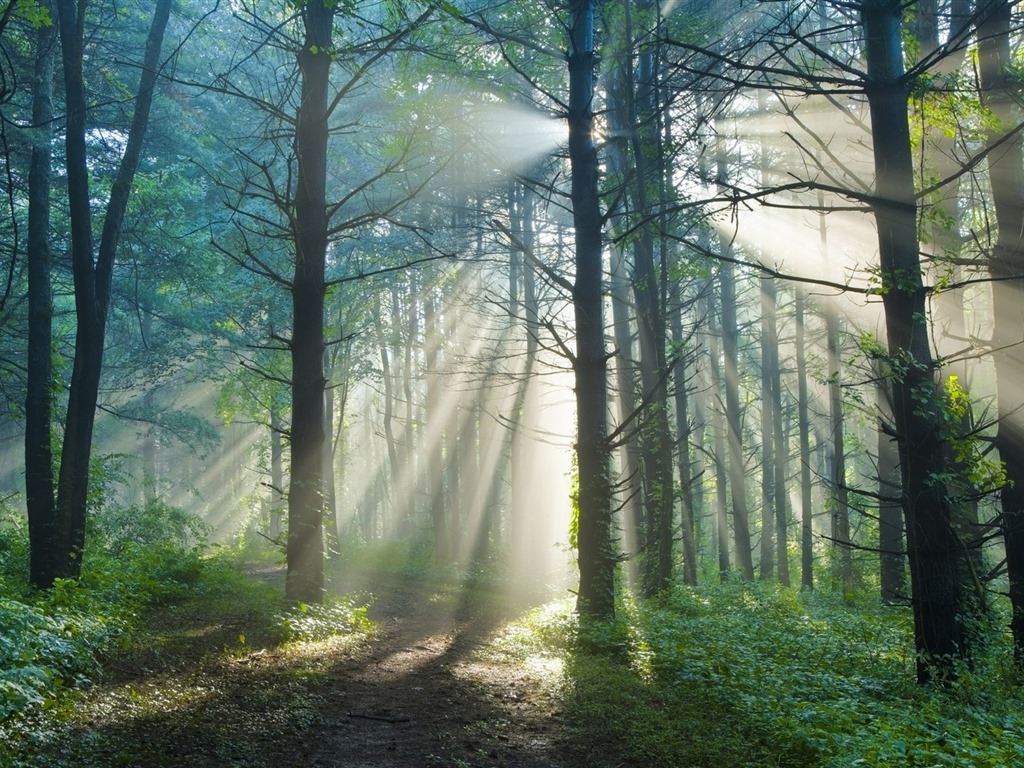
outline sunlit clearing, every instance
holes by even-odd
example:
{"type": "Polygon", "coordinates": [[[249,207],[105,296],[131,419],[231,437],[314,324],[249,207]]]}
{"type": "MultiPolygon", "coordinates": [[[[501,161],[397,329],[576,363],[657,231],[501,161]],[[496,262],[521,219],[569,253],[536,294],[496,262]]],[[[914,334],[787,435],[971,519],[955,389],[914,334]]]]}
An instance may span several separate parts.
{"type": "Polygon", "coordinates": [[[486,652],[511,663],[551,686],[561,684],[566,653],[572,648],[577,626],[572,600],[558,599],[540,605],[510,622],[506,623],[487,646],[486,652]]]}
{"type": "Polygon", "coordinates": [[[107,690],[102,697],[93,697],[94,704],[89,709],[90,726],[96,730],[106,727],[121,726],[134,720],[143,720],[151,718],[156,714],[165,715],[177,711],[186,711],[196,709],[222,694],[216,688],[197,684],[183,684],[177,677],[158,678],[148,682],[135,682],[107,690]]]}

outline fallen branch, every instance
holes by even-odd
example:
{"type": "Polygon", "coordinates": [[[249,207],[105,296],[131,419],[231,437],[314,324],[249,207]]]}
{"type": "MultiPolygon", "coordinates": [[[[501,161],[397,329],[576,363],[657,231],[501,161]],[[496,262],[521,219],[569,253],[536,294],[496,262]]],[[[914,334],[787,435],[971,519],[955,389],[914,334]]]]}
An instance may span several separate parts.
{"type": "Polygon", "coordinates": [[[348,712],[346,716],[353,718],[358,718],[393,723],[411,722],[411,718],[404,716],[383,716],[364,713],[352,712],[348,712]]]}

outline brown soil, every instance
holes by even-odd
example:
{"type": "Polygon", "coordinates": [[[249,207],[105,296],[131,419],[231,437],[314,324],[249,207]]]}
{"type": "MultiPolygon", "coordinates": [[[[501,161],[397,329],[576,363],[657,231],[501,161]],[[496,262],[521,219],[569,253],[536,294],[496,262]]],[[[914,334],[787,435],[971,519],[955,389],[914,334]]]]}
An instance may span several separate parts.
{"type": "Polygon", "coordinates": [[[327,716],[321,739],[308,764],[317,768],[398,768],[408,766],[507,766],[511,768],[540,768],[561,765],[561,733],[556,699],[534,675],[479,651],[496,628],[493,619],[480,615],[468,615],[464,607],[458,619],[449,618],[447,610],[397,595],[375,609],[384,632],[366,653],[340,666],[325,694],[327,716]]]}
{"type": "Polygon", "coordinates": [[[453,768],[553,768],[569,764],[559,704],[551,683],[484,649],[509,613],[496,601],[453,596],[433,601],[427,593],[394,581],[379,591],[370,613],[380,629],[370,638],[357,643],[344,639],[286,647],[273,643],[270,630],[249,614],[207,610],[202,603],[154,617],[152,641],[113,661],[108,681],[89,690],[77,704],[71,731],[41,751],[40,766],[194,768],[212,766],[259,768],[382,768],[449,766],[453,768]]]}

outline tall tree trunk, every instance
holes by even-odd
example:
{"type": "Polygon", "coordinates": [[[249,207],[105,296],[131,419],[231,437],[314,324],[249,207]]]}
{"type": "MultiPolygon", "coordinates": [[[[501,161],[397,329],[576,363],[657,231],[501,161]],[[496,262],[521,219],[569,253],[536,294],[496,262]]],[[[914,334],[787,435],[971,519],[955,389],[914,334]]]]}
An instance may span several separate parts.
{"type": "Polygon", "coordinates": [[[611,491],[609,473],[609,444],[607,430],[607,355],[605,350],[602,284],[602,221],[598,193],[599,162],[593,136],[594,66],[594,0],[569,0],[570,18],[568,64],[569,79],[568,146],[571,169],[571,195],[575,236],[575,279],[573,290],[576,342],[574,368],[577,411],[577,437],[576,452],[578,476],[577,544],[580,579],[577,608],[584,615],[594,618],[611,618],[614,614],[614,553],[611,535],[611,491]]]}
{"type": "Polygon", "coordinates": [[[873,127],[873,151],[876,180],[874,212],[878,234],[882,288],[891,376],[893,380],[893,410],[899,450],[911,580],[918,681],[924,683],[936,677],[943,682],[956,676],[956,659],[966,656],[968,639],[961,617],[960,546],[952,525],[952,514],[941,483],[933,479],[944,470],[944,440],[938,417],[939,400],[935,385],[917,237],[915,195],[908,109],[908,83],[905,77],[901,39],[904,5],[900,0],[864,0],[860,10],[865,33],[867,72],[866,92],[873,127]]]}
{"type": "Polygon", "coordinates": [[[301,103],[297,114],[295,143],[298,165],[295,190],[294,243],[295,268],[292,284],[293,332],[291,342],[292,380],[291,470],[289,487],[286,598],[291,601],[312,604],[322,603],[324,586],[323,497],[324,409],[324,312],[327,229],[326,181],[328,132],[328,86],[333,47],[332,30],[336,4],[327,0],[309,0],[301,6],[305,38],[297,60],[301,74],[301,103]]]}
{"type": "Polygon", "coordinates": [[[775,285],[773,279],[762,279],[760,294],[761,324],[761,439],[762,446],[761,519],[761,535],[759,549],[759,575],[761,579],[768,579],[774,571],[774,542],[775,512],[774,508],[776,463],[774,437],[774,411],[773,380],[776,367],[774,353],[778,343],[777,331],[775,327],[775,285]]]}
{"type": "Polygon", "coordinates": [[[837,310],[830,298],[826,297],[824,303],[828,365],[828,387],[831,430],[832,470],[830,476],[832,491],[832,528],[831,533],[835,573],[845,599],[852,600],[854,587],[853,563],[850,537],[849,494],[846,478],[845,424],[841,382],[842,376],[840,345],[840,324],[837,310]]]}
{"type": "Polygon", "coordinates": [[[749,513],[746,496],[745,462],[742,445],[742,417],[739,392],[738,331],[736,312],[735,268],[730,262],[722,262],[719,269],[721,294],[720,305],[722,334],[728,453],[728,474],[730,487],[736,562],[744,579],[750,580],[754,578],[751,541],[749,529],[749,513]]]}
{"type": "MultiPolygon", "coordinates": [[[[51,172],[51,150],[53,103],[54,50],[57,39],[57,25],[41,26],[36,32],[33,92],[33,114],[32,149],[29,172],[28,271],[28,348],[25,423],[25,482],[30,541],[30,582],[38,587],[51,584],[55,566],[54,536],[55,509],[52,443],[52,332],[53,302],[50,272],[51,258],[49,245],[51,172]]],[[[45,0],[40,5],[50,10],[50,3],[45,0]]]]}
{"type": "Polygon", "coordinates": [[[994,324],[993,345],[996,370],[999,423],[996,441],[1008,477],[1001,494],[1002,522],[1012,612],[1011,629],[1017,666],[1024,670],[1024,416],[1024,311],[1021,300],[1024,295],[1024,192],[1024,137],[1019,131],[1009,140],[1005,140],[1005,132],[1017,129],[1021,116],[1018,104],[1020,84],[1012,69],[1013,58],[1010,42],[1010,25],[1014,3],[1007,0],[990,0],[984,4],[979,27],[981,87],[984,103],[999,119],[1000,126],[990,133],[989,139],[994,148],[988,159],[997,233],[997,239],[990,258],[993,295],[994,324]]]}
{"type": "Polygon", "coordinates": [[[530,434],[537,426],[537,385],[535,381],[540,327],[535,274],[532,264],[534,241],[535,192],[528,185],[516,182],[509,186],[509,213],[514,242],[511,254],[510,304],[512,311],[512,322],[521,325],[523,337],[523,363],[512,406],[510,443],[511,509],[509,528],[510,561],[515,572],[530,568],[530,558],[536,554],[530,538],[530,520],[537,497],[534,485],[535,453],[528,444],[530,434]]]}
{"type": "Polygon", "coordinates": [[[798,290],[796,297],[795,320],[796,370],[798,392],[797,396],[800,473],[801,537],[801,588],[807,590],[814,589],[813,558],[813,507],[814,503],[812,495],[809,402],[805,346],[806,342],[805,310],[806,296],[802,290],[798,290]]]}
{"type": "Polygon", "coordinates": [[[282,534],[282,514],[284,506],[283,442],[282,437],[283,424],[279,410],[276,406],[271,405],[269,430],[270,434],[271,471],[270,482],[270,509],[269,532],[270,538],[276,541],[282,534]]]}
{"type": "Polygon", "coordinates": [[[125,149],[106,207],[100,243],[95,266],[86,138],[88,109],[82,66],[84,59],[84,8],[75,0],[57,0],[68,117],[65,136],[72,265],[77,326],[73,367],[69,393],[57,493],[53,568],[39,583],[48,587],[55,577],[78,578],[85,542],[90,459],[114,261],[122,225],[148,125],[163,39],[170,13],[171,0],[157,0],[145,50],[133,116],[125,149]]]}
{"type": "MultiPolygon", "coordinates": [[[[674,498],[672,440],[669,426],[668,375],[666,351],[665,295],[655,262],[653,221],[650,190],[658,190],[657,169],[650,161],[650,153],[660,154],[660,138],[656,116],[656,89],[653,44],[646,44],[638,53],[634,92],[632,82],[628,83],[629,124],[632,149],[632,175],[631,196],[639,230],[633,240],[633,277],[632,284],[636,307],[643,403],[639,433],[642,449],[645,528],[643,593],[651,596],[671,587],[673,564],[673,522],[674,498]]],[[[650,8],[650,2],[639,2],[637,7],[650,8]]]]}
{"type": "Polygon", "coordinates": [[[322,466],[325,537],[325,544],[328,557],[339,552],[339,525],[337,509],[335,470],[335,457],[336,453],[334,424],[335,420],[334,372],[328,355],[325,350],[323,365],[325,378],[323,421],[324,442],[322,448],[322,466]]]}
{"type": "MultiPolygon", "coordinates": [[[[689,391],[691,384],[687,374],[686,357],[681,353],[674,365],[676,425],[676,439],[678,446],[678,462],[681,502],[681,533],[683,556],[683,583],[693,586],[697,584],[697,530],[693,486],[701,480],[694,473],[691,447],[692,427],[690,420],[689,391]]],[[[681,307],[676,307],[671,316],[672,342],[675,349],[682,350],[687,345],[683,335],[681,307]]]]}
{"type": "MultiPolygon", "coordinates": [[[[629,284],[624,248],[613,243],[611,255],[610,292],[615,350],[615,386],[620,424],[633,419],[637,406],[629,284]]],[[[630,582],[639,585],[640,571],[639,567],[643,547],[641,543],[645,527],[641,477],[642,460],[639,441],[632,437],[636,427],[631,425],[628,429],[629,439],[622,439],[620,449],[621,473],[616,485],[622,498],[623,518],[623,544],[628,557],[630,582]]]]}
{"type": "Polygon", "coordinates": [[[433,291],[428,288],[423,296],[424,318],[424,333],[426,341],[426,406],[425,410],[427,466],[427,479],[430,513],[433,530],[434,561],[441,564],[449,562],[447,518],[444,500],[443,421],[446,417],[441,411],[440,385],[438,367],[441,332],[436,316],[436,309],[433,291]]]}
{"type": "Polygon", "coordinates": [[[376,294],[373,306],[373,316],[382,369],[383,399],[383,429],[391,474],[391,484],[396,487],[400,478],[400,464],[394,431],[394,405],[395,401],[394,386],[394,379],[391,363],[391,355],[383,323],[379,294],[376,294]]]}
{"type": "Polygon", "coordinates": [[[715,504],[715,523],[714,530],[717,543],[720,582],[725,582],[728,578],[731,568],[729,542],[728,513],[728,458],[726,454],[726,427],[724,415],[725,405],[723,398],[725,387],[721,370],[719,332],[714,310],[708,312],[709,320],[709,338],[711,375],[714,394],[714,403],[711,408],[716,491],[715,504]]]}

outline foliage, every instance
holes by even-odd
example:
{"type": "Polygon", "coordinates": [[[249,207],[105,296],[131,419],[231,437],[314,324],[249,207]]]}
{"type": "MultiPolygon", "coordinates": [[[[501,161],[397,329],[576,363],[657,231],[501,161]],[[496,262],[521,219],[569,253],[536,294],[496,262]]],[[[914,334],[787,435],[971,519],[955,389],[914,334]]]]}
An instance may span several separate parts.
{"type": "Polygon", "coordinates": [[[373,624],[367,615],[368,603],[358,596],[344,596],[330,599],[322,605],[310,605],[300,603],[282,615],[281,620],[285,628],[289,640],[301,642],[314,642],[324,640],[336,635],[352,633],[366,634],[372,630],[373,624]]]}
{"type": "Polygon", "coordinates": [[[136,631],[144,609],[168,601],[193,588],[202,577],[204,566],[198,549],[181,546],[162,521],[150,520],[149,530],[139,520],[130,525],[131,533],[142,537],[144,544],[120,536],[115,551],[93,547],[86,553],[81,581],[59,581],[47,592],[33,592],[24,581],[27,557],[27,530],[21,518],[7,510],[0,518],[0,584],[10,596],[0,599],[0,764],[7,764],[16,748],[15,734],[24,739],[33,738],[42,716],[57,709],[65,693],[89,684],[102,674],[101,659],[136,631]]]}
{"type": "Polygon", "coordinates": [[[112,554],[119,554],[132,545],[149,546],[165,543],[184,548],[204,539],[209,531],[208,526],[196,515],[181,508],[172,506],[159,499],[151,499],[140,505],[111,504],[102,508],[90,518],[91,534],[112,554]]]}
{"type": "Polygon", "coordinates": [[[1006,469],[1002,462],[989,456],[983,439],[976,433],[963,434],[959,427],[969,415],[972,405],[970,395],[960,382],[957,375],[949,375],[946,380],[944,388],[945,399],[944,410],[947,422],[947,438],[953,448],[955,459],[967,480],[981,492],[989,493],[999,490],[1007,484],[1006,469]]]}
{"type": "Polygon", "coordinates": [[[992,638],[988,664],[963,672],[958,683],[949,691],[915,687],[911,682],[914,662],[910,618],[903,610],[868,608],[855,612],[835,596],[801,593],[768,584],[735,583],[699,589],[679,589],[662,600],[621,606],[618,624],[581,629],[566,602],[530,613],[497,639],[495,649],[521,659],[541,654],[563,660],[562,690],[569,719],[591,765],[642,764],[652,766],[704,765],[879,766],[1016,766],[1024,759],[1022,694],[1007,683],[1011,655],[1005,638],[992,638]]]}

